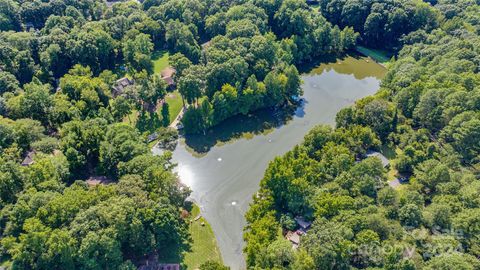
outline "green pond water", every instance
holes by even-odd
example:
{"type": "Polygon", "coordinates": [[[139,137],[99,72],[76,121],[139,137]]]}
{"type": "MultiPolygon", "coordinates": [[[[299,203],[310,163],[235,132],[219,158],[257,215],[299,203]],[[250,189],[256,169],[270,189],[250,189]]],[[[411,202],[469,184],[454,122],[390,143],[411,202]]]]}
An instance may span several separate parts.
{"type": "Polygon", "coordinates": [[[364,57],[349,56],[332,62],[302,67],[302,87],[304,91],[303,100],[296,110],[285,112],[273,110],[262,110],[248,116],[240,116],[230,119],[201,136],[191,136],[181,139],[173,155],[173,160],[178,164],[177,171],[181,181],[189,186],[193,192],[191,197],[200,207],[202,214],[210,223],[215,234],[225,264],[230,266],[232,270],[245,269],[245,261],[242,251],[244,244],[242,234],[246,223],[244,217],[254,194],[259,188],[259,183],[269,162],[277,156],[284,154],[295,145],[301,143],[305,134],[314,126],[320,124],[334,125],[336,113],[341,109],[353,104],[356,100],[375,93],[379,88],[379,84],[386,71],[383,67],[364,57]]]}

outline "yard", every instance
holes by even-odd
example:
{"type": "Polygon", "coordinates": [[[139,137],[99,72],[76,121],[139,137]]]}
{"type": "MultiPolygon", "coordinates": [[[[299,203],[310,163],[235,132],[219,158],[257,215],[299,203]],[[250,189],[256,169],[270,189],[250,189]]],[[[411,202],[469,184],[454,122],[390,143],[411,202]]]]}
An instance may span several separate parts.
{"type": "Polygon", "coordinates": [[[222,262],[220,252],[217,245],[215,236],[210,226],[202,216],[196,221],[192,220],[200,214],[200,210],[197,205],[194,205],[190,217],[192,221],[190,224],[189,229],[192,239],[192,244],[190,252],[184,254],[184,263],[187,267],[187,269],[196,269],[203,263],[209,260],[217,261],[218,262],[222,262]],[[202,222],[204,224],[202,227],[202,222]]]}
{"type": "MultiPolygon", "coordinates": [[[[197,205],[193,205],[192,211],[186,219],[187,222],[190,222],[189,227],[189,232],[192,240],[188,243],[189,247],[189,251],[185,251],[181,254],[177,253],[178,249],[173,247],[171,250],[165,251],[159,259],[159,263],[180,263],[183,269],[191,270],[198,269],[200,265],[207,261],[214,261],[222,263],[221,255],[217,245],[215,236],[209,223],[202,217],[199,217],[196,221],[195,218],[200,214],[200,210],[197,205]]],[[[181,247],[185,249],[185,246],[181,247]]]]}
{"type": "Polygon", "coordinates": [[[169,52],[165,50],[158,50],[160,51],[155,51],[152,55],[152,60],[154,64],[154,71],[155,73],[159,73],[164,69],[170,65],[169,62],[169,52]]]}
{"type": "MultiPolygon", "coordinates": [[[[169,106],[169,113],[170,119],[169,123],[172,123],[177,116],[180,112],[183,106],[183,104],[182,99],[180,94],[176,89],[174,92],[168,93],[166,97],[166,101],[169,106]]],[[[158,108],[158,113],[161,119],[161,108],[158,108]]]]}

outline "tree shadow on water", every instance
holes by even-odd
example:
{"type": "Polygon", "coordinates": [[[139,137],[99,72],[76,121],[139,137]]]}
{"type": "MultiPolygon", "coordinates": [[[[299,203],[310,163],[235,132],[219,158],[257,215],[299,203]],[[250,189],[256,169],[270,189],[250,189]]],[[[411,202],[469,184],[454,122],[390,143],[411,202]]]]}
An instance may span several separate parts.
{"type": "Polygon", "coordinates": [[[382,79],[386,71],[384,67],[376,63],[375,61],[356,52],[351,51],[344,55],[339,56],[331,55],[318,58],[310,62],[305,63],[299,66],[298,69],[301,74],[316,75],[321,75],[325,72],[335,71],[336,73],[346,75],[353,75],[355,79],[362,80],[368,77],[374,77],[379,80],[382,79]]]}
{"type": "Polygon", "coordinates": [[[297,68],[301,75],[302,74],[309,73],[314,69],[318,67],[319,65],[324,64],[329,65],[327,64],[332,64],[336,63],[339,59],[343,59],[347,56],[339,56],[332,54],[333,55],[328,55],[322,56],[310,61],[299,64],[297,68]]]}
{"type": "Polygon", "coordinates": [[[261,109],[247,115],[240,115],[234,116],[224,121],[218,125],[208,130],[205,134],[185,135],[185,142],[188,147],[199,153],[207,153],[214,145],[225,143],[242,138],[250,138],[260,134],[265,134],[284,125],[295,116],[298,117],[303,117],[305,113],[303,109],[305,103],[302,98],[298,105],[294,105],[283,108],[271,108],[261,109]]]}

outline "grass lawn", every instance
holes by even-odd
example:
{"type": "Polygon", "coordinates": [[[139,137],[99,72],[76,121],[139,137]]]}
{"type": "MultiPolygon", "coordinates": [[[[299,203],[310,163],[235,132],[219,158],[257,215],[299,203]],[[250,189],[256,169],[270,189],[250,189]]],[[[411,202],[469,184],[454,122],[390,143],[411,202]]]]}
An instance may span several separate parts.
{"type": "Polygon", "coordinates": [[[133,126],[135,126],[138,116],[138,111],[134,109],[133,109],[130,115],[126,116],[123,118],[123,122],[133,126]]]}
{"type": "Polygon", "coordinates": [[[384,50],[374,49],[368,48],[361,46],[356,46],[357,51],[360,52],[360,53],[370,57],[376,61],[380,63],[385,63],[389,62],[392,56],[392,53],[389,52],[384,50]]]}
{"type": "MultiPolygon", "coordinates": [[[[170,121],[168,122],[172,123],[176,117],[180,112],[183,106],[182,98],[181,98],[180,94],[176,89],[175,91],[167,94],[166,99],[167,104],[169,104],[169,111],[170,121]]],[[[158,108],[158,113],[161,118],[161,108],[158,108]]]]}
{"type": "Polygon", "coordinates": [[[190,217],[192,221],[190,224],[189,229],[192,238],[192,242],[191,251],[184,254],[184,263],[187,267],[187,269],[196,269],[203,263],[209,260],[217,261],[221,263],[222,261],[219,249],[218,248],[215,237],[210,225],[206,221],[203,217],[202,217],[196,221],[192,220],[201,212],[197,205],[194,205],[190,217]],[[202,227],[202,222],[204,224],[202,227]]]}
{"type": "Polygon", "coordinates": [[[165,50],[161,50],[159,51],[155,51],[152,56],[152,60],[154,63],[154,72],[156,73],[160,73],[162,70],[170,65],[169,62],[169,52],[165,50]]]}
{"type": "MultiPolygon", "coordinates": [[[[169,66],[170,66],[169,59],[170,53],[166,50],[157,50],[159,51],[154,51],[151,57],[152,62],[153,60],[154,66],[154,73],[159,73],[164,69],[169,66]]],[[[119,67],[116,67],[113,72],[117,75],[118,78],[126,77],[131,79],[132,75],[127,72],[119,67]]]]}

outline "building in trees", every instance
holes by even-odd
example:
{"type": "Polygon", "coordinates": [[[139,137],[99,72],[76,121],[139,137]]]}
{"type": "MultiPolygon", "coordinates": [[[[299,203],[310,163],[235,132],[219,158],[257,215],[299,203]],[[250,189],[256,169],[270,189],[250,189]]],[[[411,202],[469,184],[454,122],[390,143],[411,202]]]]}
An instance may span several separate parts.
{"type": "Polygon", "coordinates": [[[113,89],[112,93],[114,97],[118,96],[124,93],[126,88],[134,84],[134,81],[126,77],[122,77],[124,78],[119,79],[116,81],[114,87],[113,85],[113,89]]]}
{"type": "Polygon", "coordinates": [[[168,88],[170,89],[174,89],[176,86],[176,84],[174,78],[176,71],[173,67],[167,67],[161,71],[161,77],[165,82],[166,83],[168,88]]]}

